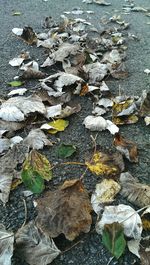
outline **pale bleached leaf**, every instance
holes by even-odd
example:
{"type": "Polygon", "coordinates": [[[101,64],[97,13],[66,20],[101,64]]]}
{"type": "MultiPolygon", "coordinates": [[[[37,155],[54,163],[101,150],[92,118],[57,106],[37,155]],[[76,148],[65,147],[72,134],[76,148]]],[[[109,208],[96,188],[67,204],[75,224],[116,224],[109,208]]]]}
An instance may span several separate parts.
{"type": "Polygon", "coordinates": [[[97,105],[102,106],[106,108],[114,106],[113,105],[113,101],[111,99],[107,98],[101,98],[97,103],[97,105]]]}
{"type": "Polygon", "coordinates": [[[108,69],[106,64],[102,64],[102,63],[97,62],[95,63],[90,64],[83,66],[83,67],[85,71],[89,76],[89,83],[91,84],[95,84],[97,82],[101,81],[107,74],[108,69]]]}
{"type": "Polygon", "coordinates": [[[94,116],[90,115],[88,116],[84,119],[83,123],[87,129],[91,130],[92,131],[102,131],[108,129],[112,135],[113,134],[118,133],[119,129],[115,124],[108,120],[105,120],[103,117],[99,116],[94,116]]]}
{"type": "Polygon", "coordinates": [[[0,154],[9,149],[10,145],[10,140],[5,138],[1,138],[3,139],[0,139],[0,154]]]}
{"type": "Polygon", "coordinates": [[[28,90],[25,88],[19,88],[21,89],[16,89],[9,92],[8,95],[9,96],[20,95],[21,96],[28,90]]]}
{"type": "Polygon", "coordinates": [[[8,202],[10,190],[12,182],[13,176],[12,172],[8,173],[10,172],[7,173],[3,172],[3,171],[2,169],[2,173],[0,169],[0,200],[5,204],[7,202],[8,202]]]}
{"type": "Polygon", "coordinates": [[[12,31],[15,35],[20,36],[22,35],[23,31],[23,29],[21,28],[13,28],[12,31]]]}
{"type": "Polygon", "coordinates": [[[145,206],[150,205],[150,186],[139,182],[137,178],[135,178],[128,172],[123,172],[125,173],[121,173],[120,178],[120,182],[122,187],[121,194],[125,197],[132,203],[140,207],[144,207],[145,206]]]}
{"type": "Polygon", "coordinates": [[[13,232],[7,231],[6,230],[3,224],[0,224],[0,264],[3,265],[9,265],[13,264],[11,262],[11,258],[13,254],[13,249],[14,249],[13,245],[14,241],[14,236],[13,232]]]}
{"type": "Polygon", "coordinates": [[[32,96],[26,97],[23,96],[10,98],[6,101],[2,103],[0,111],[0,118],[6,121],[23,121],[28,114],[36,112],[43,114],[47,113],[46,112],[46,109],[40,98],[40,97],[33,95],[32,96]]]}
{"type": "Polygon", "coordinates": [[[20,68],[20,70],[28,71],[26,70],[31,69],[35,71],[39,71],[39,64],[35,61],[34,60],[30,62],[22,65],[20,68]]]}
{"type": "Polygon", "coordinates": [[[17,57],[15,58],[13,58],[13,59],[9,61],[9,64],[14,67],[19,66],[23,63],[24,59],[25,58],[21,58],[17,57]]]}
{"type": "Polygon", "coordinates": [[[138,213],[131,207],[128,205],[120,204],[116,206],[105,206],[104,211],[100,220],[96,225],[96,231],[101,234],[104,228],[105,224],[113,224],[111,223],[117,222],[123,225],[124,229],[124,234],[128,237],[136,239],[140,239],[141,238],[142,228],[142,222],[140,217],[138,213]]]}
{"type": "Polygon", "coordinates": [[[150,116],[146,116],[144,119],[144,120],[146,124],[146,126],[150,125],[150,116]]]}
{"type": "Polygon", "coordinates": [[[40,230],[36,227],[33,221],[31,221],[26,225],[19,230],[18,231],[15,236],[16,244],[18,252],[22,259],[23,257],[27,263],[31,265],[36,265],[34,264],[42,265],[46,265],[51,263],[61,252],[56,246],[53,240],[46,234],[45,234],[40,230]]]}
{"type": "Polygon", "coordinates": [[[137,256],[139,259],[140,257],[139,251],[140,247],[140,241],[142,240],[138,239],[140,240],[131,240],[127,241],[127,245],[130,252],[137,256]]]}
{"type": "Polygon", "coordinates": [[[117,49],[113,50],[111,52],[107,52],[105,53],[102,61],[106,63],[110,63],[113,64],[117,63],[117,64],[121,63],[121,57],[117,49]]]}
{"type": "Polygon", "coordinates": [[[96,188],[91,197],[91,203],[94,210],[97,214],[99,214],[103,208],[105,204],[113,202],[115,195],[120,191],[121,187],[117,182],[112,179],[105,179],[100,183],[96,184],[96,188]]]}
{"type": "Polygon", "coordinates": [[[46,145],[47,146],[52,146],[52,142],[48,140],[46,136],[42,130],[38,129],[34,129],[30,131],[28,135],[24,140],[24,144],[25,144],[31,148],[39,150],[40,149],[44,149],[42,148],[46,145]]]}
{"type": "Polygon", "coordinates": [[[50,56],[50,58],[54,60],[55,61],[60,61],[60,62],[64,61],[65,58],[72,54],[72,55],[76,54],[79,49],[79,45],[77,44],[71,44],[67,42],[64,42],[58,49],[57,51],[53,52],[50,56]]]}
{"type": "Polygon", "coordinates": [[[47,119],[55,117],[61,114],[62,109],[62,105],[60,104],[57,105],[48,107],[46,107],[46,111],[47,111],[45,116],[47,117],[45,118],[49,118],[47,119]]]}
{"type": "Polygon", "coordinates": [[[6,103],[3,103],[0,109],[0,118],[5,121],[17,122],[18,121],[23,121],[25,117],[24,116],[24,115],[21,110],[18,109],[15,105],[11,105],[11,104],[6,105],[6,103]]]}
{"type": "Polygon", "coordinates": [[[46,58],[46,59],[40,67],[44,67],[42,68],[46,67],[51,66],[55,63],[54,60],[49,57],[46,58]]]}

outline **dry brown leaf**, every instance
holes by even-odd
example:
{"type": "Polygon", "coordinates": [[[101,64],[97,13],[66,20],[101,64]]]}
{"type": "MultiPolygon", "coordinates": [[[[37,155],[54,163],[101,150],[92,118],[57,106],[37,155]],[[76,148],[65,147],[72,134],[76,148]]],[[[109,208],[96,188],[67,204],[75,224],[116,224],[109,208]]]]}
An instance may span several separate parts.
{"type": "Polygon", "coordinates": [[[134,162],[138,162],[138,158],[137,145],[133,142],[127,139],[126,139],[118,133],[116,133],[114,138],[113,143],[118,151],[124,155],[129,161],[134,162]]]}
{"type": "Polygon", "coordinates": [[[40,71],[36,71],[32,69],[27,69],[23,74],[19,76],[19,79],[22,80],[37,79],[42,79],[46,77],[46,74],[40,71]]]}
{"type": "Polygon", "coordinates": [[[38,215],[36,220],[37,226],[41,228],[44,232],[50,234],[48,235],[52,237],[56,237],[60,234],[63,233],[68,240],[74,240],[81,232],[88,233],[92,222],[92,219],[90,214],[91,210],[92,210],[87,191],[85,190],[83,185],[81,181],[76,179],[72,179],[74,180],[65,181],[63,185],[57,190],[47,192],[45,196],[37,201],[38,215]]]}
{"type": "Polygon", "coordinates": [[[31,45],[38,43],[37,42],[37,38],[35,33],[31,27],[24,27],[23,30],[23,32],[21,36],[20,37],[26,42],[31,45]]]}
{"type": "Polygon", "coordinates": [[[122,187],[121,194],[125,197],[132,203],[140,207],[144,207],[145,206],[150,205],[150,186],[145,184],[140,183],[137,178],[134,178],[129,172],[125,172],[120,175],[120,182],[122,187]]]}
{"type": "Polygon", "coordinates": [[[150,236],[148,236],[144,238],[143,237],[140,243],[140,248],[139,252],[141,261],[141,265],[149,265],[150,263],[150,236]]]}
{"type": "Polygon", "coordinates": [[[91,159],[85,162],[89,170],[97,175],[115,176],[116,176],[121,173],[124,169],[124,164],[122,156],[120,153],[107,154],[102,152],[98,152],[98,150],[92,157],[91,159]]]}

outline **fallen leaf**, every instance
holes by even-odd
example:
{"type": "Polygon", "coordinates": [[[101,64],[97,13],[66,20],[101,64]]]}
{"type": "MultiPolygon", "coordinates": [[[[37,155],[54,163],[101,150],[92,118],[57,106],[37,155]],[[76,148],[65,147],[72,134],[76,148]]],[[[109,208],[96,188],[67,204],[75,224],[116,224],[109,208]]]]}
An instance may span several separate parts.
{"type": "Polygon", "coordinates": [[[20,16],[22,13],[18,11],[15,12],[11,15],[16,16],[20,16]]]}
{"type": "Polygon", "coordinates": [[[46,108],[46,112],[47,110],[45,117],[46,115],[46,118],[50,119],[48,118],[53,118],[61,114],[62,109],[62,105],[60,104],[52,106],[46,108]]]}
{"type": "Polygon", "coordinates": [[[71,44],[67,42],[65,42],[60,46],[59,46],[58,50],[54,52],[51,55],[50,53],[50,58],[55,61],[60,61],[60,62],[64,61],[64,59],[72,54],[72,55],[76,54],[79,49],[79,45],[77,44],[71,44]]]}
{"type": "Polygon", "coordinates": [[[26,187],[34,193],[36,194],[37,192],[37,194],[41,193],[44,189],[45,188],[44,184],[44,180],[40,174],[29,166],[27,163],[27,161],[25,161],[25,163],[23,165],[22,172],[21,174],[22,180],[26,187]]]}
{"type": "Polygon", "coordinates": [[[11,258],[13,255],[13,251],[14,247],[13,246],[14,240],[14,236],[13,232],[8,231],[6,230],[4,225],[2,224],[0,224],[0,253],[1,251],[0,256],[0,264],[6,265],[10,265],[12,264],[11,262],[11,258]]]}
{"type": "Polygon", "coordinates": [[[12,81],[7,84],[11,86],[13,87],[16,87],[24,85],[23,84],[23,82],[18,80],[14,81],[12,81]]]}
{"type": "Polygon", "coordinates": [[[142,239],[140,243],[140,247],[139,254],[140,252],[141,265],[149,265],[150,263],[150,236],[149,236],[142,238],[142,239]]]}
{"type": "Polygon", "coordinates": [[[138,239],[140,240],[129,240],[127,243],[128,248],[130,252],[137,256],[139,259],[140,257],[139,251],[140,247],[140,241],[142,240],[138,239]]]}
{"type": "Polygon", "coordinates": [[[133,142],[127,139],[126,139],[118,133],[116,133],[114,138],[113,143],[117,150],[126,157],[129,161],[137,163],[138,161],[138,156],[137,145],[133,142]]]}
{"type": "Polygon", "coordinates": [[[120,102],[114,101],[114,104],[112,108],[112,120],[115,124],[119,125],[126,124],[132,124],[137,122],[138,120],[138,118],[136,114],[135,114],[137,109],[136,105],[133,99],[127,99],[125,100],[121,100],[120,102]]]}
{"type": "Polygon", "coordinates": [[[46,109],[42,101],[38,96],[34,95],[27,97],[22,96],[10,98],[2,103],[0,110],[0,118],[6,121],[22,121],[26,118],[24,117],[27,116],[31,113],[37,112],[41,114],[45,114],[46,113],[46,109]]]}
{"type": "Polygon", "coordinates": [[[119,259],[119,257],[121,257],[125,250],[126,245],[126,241],[124,235],[124,230],[123,226],[119,223],[117,222],[115,222],[111,224],[105,224],[102,235],[102,242],[105,246],[115,258],[119,259]]]}
{"type": "Polygon", "coordinates": [[[53,191],[48,191],[44,197],[45,198],[38,199],[37,203],[38,215],[36,222],[37,226],[52,237],[56,237],[60,234],[63,233],[68,240],[74,240],[81,232],[88,233],[92,222],[92,219],[90,214],[91,210],[91,205],[89,199],[88,194],[80,180],[75,179],[73,180],[65,181],[63,185],[57,190],[53,191]]]}
{"type": "Polygon", "coordinates": [[[14,67],[20,66],[24,60],[24,58],[16,57],[18,58],[13,58],[13,59],[9,61],[9,64],[14,67]]]}
{"type": "Polygon", "coordinates": [[[32,221],[17,231],[16,235],[15,233],[15,238],[17,251],[20,257],[24,259],[28,264],[32,265],[36,264],[41,265],[46,265],[51,263],[61,252],[56,246],[54,242],[51,238],[36,227],[33,221],[32,221]]]}
{"type": "Polygon", "coordinates": [[[102,117],[100,116],[96,116],[91,115],[87,116],[84,120],[83,123],[87,129],[91,130],[92,131],[102,131],[108,129],[112,135],[113,134],[118,133],[119,129],[115,124],[108,120],[106,120],[102,117]]]}
{"type": "Polygon", "coordinates": [[[150,74],[150,69],[145,69],[144,72],[145,73],[148,75],[150,74]]]}
{"type": "Polygon", "coordinates": [[[145,89],[142,93],[141,102],[140,110],[140,114],[142,117],[149,116],[150,116],[150,92],[147,92],[145,89]]]}
{"type": "Polygon", "coordinates": [[[53,121],[48,123],[49,127],[50,126],[48,130],[48,132],[52,134],[56,134],[57,132],[64,131],[67,126],[69,125],[69,121],[61,119],[57,119],[59,120],[55,120],[53,121]]]}
{"type": "Polygon", "coordinates": [[[28,153],[28,147],[26,146],[21,142],[21,143],[14,145],[4,156],[0,157],[0,200],[4,203],[2,204],[6,204],[9,198],[10,189],[11,189],[12,180],[19,172],[15,170],[18,164],[20,164],[20,165],[24,162],[26,154],[28,153]]]}
{"type": "Polygon", "coordinates": [[[32,70],[33,69],[26,69],[28,70],[24,71],[24,73],[19,76],[19,79],[22,80],[39,79],[45,78],[46,74],[44,72],[32,70]]]}
{"type": "Polygon", "coordinates": [[[102,64],[102,63],[101,63],[98,62],[94,63],[86,65],[83,66],[84,71],[89,75],[89,83],[92,84],[96,84],[96,83],[101,81],[107,74],[108,68],[106,64],[102,64]]]}
{"type": "Polygon", "coordinates": [[[142,213],[141,217],[144,231],[145,230],[150,230],[150,207],[149,207],[142,213]]]}
{"type": "Polygon", "coordinates": [[[58,149],[58,156],[62,158],[66,158],[69,157],[76,152],[76,147],[74,145],[62,144],[61,144],[58,149]]]}
{"type": "Polygon", "coordinates": [[[48,146],[52,146],[53,145],[51,141],[47,139],[47,138],[43,131],[39,129],[32,129],[29,133],[27,137],[24,140],[24,144],[25,144],[29,147],[33,149],[38,149],[36,150],[43,149],[44,145],[48,146]]]}
{"type": "Polygon", "coordinates": [[[121,172],[124,170],[124,164],[123,160],[122,155],[118,153],[108,154],[102,152],[98,152],[98,150],[92,157],[92,158],[85,162],[86,165],[91,172],[97,175],[115,176],[116,176],[121,172]]]}
{"type": "Polygon", "coordinates": [[[94,211],[98,214],[100,213],[104,206],[106,204],[110,203],[114,201],[114,198],[119,191],[120,191],[121,187],[117,182],[112,179],[105,179],[100,183],[96,184],[96,188],[94,192],[91,197],[91,203],[94,211]]]}
{"type": "Polygon", "coordinates": [[[24,26],[23,31],[20,37],[26,42],[31,45],[38,43],[37,42],[37,38],[35,33],[32,28],[33,27],[25,27],[24,26]]]}
{"type": "Polygon", "coordinates": [[[27,90],[26,88],[19,88],[21,89],[16,89],[11,91],[11,92],[8,93],[8,96],[21,95],[21,96],[24,95],[27,90]]]}
{"type": "Polygon", "coordinates": [[[144,119],[144,120],[146,124],[146,126],[150,125],[150,116],[146,116],[144,119]]]}
{"type": "Polygon", "coordinates": [[[123,172],[125,173],[121,173],[120,178],[120,183],[122,187],[121,194],[125,197],[132,203],[140,207],[144,207],[145,206],[150,205],[150,186],[145,184],[140,183],[137,178],[135,178],[128,172],[123,172]]]}
{"type": "Polygon", "coordinates": [[[128,205],[120,204],[116,206],[105,206],[104,211],[100,220],[100,221],[97,222],[96,226],[96,230],[98,234],[102,234],[104,229],[105,225],[112,224],[115,222],[117,222],[122,225],[123,225],[124,231],[125,236],[136,239],[141,239],[142,227],[142,222],[140,217],[138,213],[131,207],[128,205]]]}

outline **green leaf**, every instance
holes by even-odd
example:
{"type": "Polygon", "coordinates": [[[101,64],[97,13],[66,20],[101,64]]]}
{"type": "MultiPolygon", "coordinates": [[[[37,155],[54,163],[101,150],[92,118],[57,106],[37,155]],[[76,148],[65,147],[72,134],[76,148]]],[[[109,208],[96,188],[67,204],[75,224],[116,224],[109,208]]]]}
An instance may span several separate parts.
{"type": "Polygon", "coordinates": [[[22,81],[16,80],[17,81],[12,81],[7,84],[11,86],[14,87],[18,87],[22,85],[24,83],[22,81]]]}
{"type": "Polygon", "coordinates": [[[58,149],[58,156],[62,158],[66,158],[71,156],[75,151],[76,153],[76,147],[74,145],[70,145],[62,144],[61,145],[58,149]]]}
{"type": "Polygon", "coordinates": [[[112,255],[118,259],[123,253],[125,249],[126,245],[126,241],[124,237],[124,230],[122,226],[122,225],[117,222],[115,222],[111,224],[106,224],[104,227],[103,233],[102,236],[102,241],[106,248],[109,250],[112,255]]]}
{"type": "Polygon", "coordinates": [[[48,181],[52,178],[52,171],[51,169],[52,167],[50,163],[45,156],[41,154],[35,150],[32,150],[29,154],[24,163],[21,176],[24,183],[27,187],[29,189],[33,192],[36,193],[40,193],[43,191],[44,187],[44,179],[48,181]]]}
{"type": "Polygon", "coordinates": [[[41,193],[44,189],[44,181],[42,177],[35,171],[30,170],[26,170],[24,169],[21,174],[22,179],[27,188],[33,192],[34,193],[41,193]]]}

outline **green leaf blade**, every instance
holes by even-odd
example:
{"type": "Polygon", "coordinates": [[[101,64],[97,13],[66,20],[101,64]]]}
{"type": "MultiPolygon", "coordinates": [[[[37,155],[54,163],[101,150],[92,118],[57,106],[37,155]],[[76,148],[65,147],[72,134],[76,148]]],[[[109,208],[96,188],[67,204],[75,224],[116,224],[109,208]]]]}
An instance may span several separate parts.
{"type": "Polygon", "coordinates": [[[115,258],[119,259],[124,252],[126,245],[126,241],[124,237],[124,232],[123,228],[120,224],[116,222],[117,223],[110,224],[106,224],[104,227],[103,233],[102,236],[102,241],[105,246],[109,251],[115,258]]]}
{"type": "Polygon", "coordinates": [[[26,187],[34,193],[40,194],[38,193],[40,193],[44,190],[45,186],[44,185],[44,181],[42,177],[35,171],[30,170],[26,170],[24,169],[21,174],[22,179],[26,187]]]}
{"type": "Polygon", "coordinates": [[[12,81],[8,83],[9,86],[14,87],[18,87],[24,84],[22,83],[24,82],[17,80],[16,81],[12,81]]]}
{"type": "Polygon", "coordinates": [[[72,145],[61,144],[59,148],[58,149],[58,156],[61,158],[67,158],[73,155],[76,151],[76,147],[72,145]]]}

